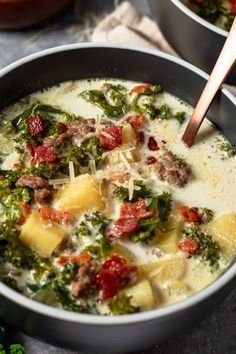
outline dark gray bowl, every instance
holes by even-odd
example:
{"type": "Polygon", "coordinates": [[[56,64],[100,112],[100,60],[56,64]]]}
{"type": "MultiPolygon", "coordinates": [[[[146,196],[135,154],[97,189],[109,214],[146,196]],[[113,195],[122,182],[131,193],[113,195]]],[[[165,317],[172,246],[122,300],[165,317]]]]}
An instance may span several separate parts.
{"type": "MultiPolygon", "coordinates": [[[[226,39],[228,32],[225,31],[213,25],[200,17],[190,10],[179,0],[149,0],[152,15],[157,21],[166,38],[179,55],[191,63],[197,66],[208,73],[211,72],[226,39]]],[[[227,79],[227,83],[236,85],[236,64],[231,73],[227,79]]]]}
{"type": "MultiPolygon", "coordinates": [[[[102,353],[120,353],[140,350],[154,345],[179,334],[186,329],[195,324],[217,306],[233,288],[236,272],[236,264],[233,265],[216,281],[200,292],[185,300],[166,307],[143,313],[113,317],[79,314],[53,308],[26,298],[0,283],[0,316],[9,323],[27,334],[58,346],[62,346],[79,351],[102,353]]],[[[101,45],[84,44],[82,45],[69,45],[51,49],[32,55],[9,66],[0,72],[0,109],[22,97],[35,91],[66,80],[105,77],[117,78],[162,84],[167,91],[194,105],[207,80],[207,75],[191,65],[181,60],[156,51],[127,47],[120,47],[101,45]]],[[[236,148],[236,99],[224,88],[215,99],[209,112],[209,117],[236,148]]]]}

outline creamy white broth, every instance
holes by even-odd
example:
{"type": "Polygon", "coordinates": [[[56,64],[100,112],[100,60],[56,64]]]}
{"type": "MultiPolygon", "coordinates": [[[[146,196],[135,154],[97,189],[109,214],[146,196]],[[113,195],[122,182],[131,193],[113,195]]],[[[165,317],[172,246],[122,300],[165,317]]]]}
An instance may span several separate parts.
{"type": "MultiPolygon", "coordinates": [[[[236,172],[236,159],[222,160],[219,154],[215,153],[214,149],[215,141],[219,134],[209,122],[205,120],[202,125],[199,132],[199,138],[190,150],[181,141],[186,124],[179,127],[178,122],[166,121],[157,124],[155,121],[151,121],[147,133],[148,135],[157,137],[160,141],[165,139],[168,143],[168,148],[187,160],[193,171],[194,176],[184,188],[180,189],[175,189],[175,199],[181,204],[204,206],[214,210],[219,215],[223,213],[236,212],[236,194],[231,192],[236,190],[236,180],[232,178],[232,173],[236,172]],[[205,134],[208,139],[198,143],[205,134]],[[224,171],[224,173],[219,174],[219,171],[224,171]]],[[[90,88],[97,89],[101,87],[103,80],[93,80],[89,82],[87,80],[64,83],[59,86],[50,89],[46,91],[33,94],[32,97],[37,99],[47,104],[58,106],[66,111],[80,115],[87,118],[94,117],[103,116],[102,111],[90,105],[80,97],[77,96],[83,91],[90,88]]],[[[173,113],[180,111],[186,111],[188,118],[193,110],[191,106],[166,92],[158,96],[158,102],[165,102],[169,104],[173,113]]],[[[116,81],[130,89],[134,86],[133,82],[116,81]]],[[[151,155],[152,153],[145,148],[144,153],[151,155]]],[[[156,187],[163,184],[156,181],[156,187]]]]}
{"type": "MultiPolygon", "coordinates": [[[[171,192],[173,200],[172,207],[173,212],[177,206],[184,205],[192,207],[213,209],[214,219],[226,214],[236,213],[236,200],[235,196],[236,186],[236,158],[222,159],[222,154],[217,147],[217,139],[223,142],[223,137],[206,119],[201,127],[198,138],[194,146],[190,150],[180,141],[188,119],[181,125],[174,119],[160,121],[148,119],[147,123],[143,129],[146,140],[145,144],[139,148],[140,160],[130,164],[122,160],[117,163],[106,164],[100,169],[95,170],[93,176],[99,185],[100,193],[105,201],[105,208],[102,213],[107,219],[114,220],[119,219],[120,203],[116,198],[106,199],[104,193],[103,178],[115,174],[128,172],[130,176],[125,183],[116,182],[118,186],[123,185],[129,189],[129,180],[138,179],[144,180],[146,186],[152,190],[155,195],[164,192],[171,192]],[[153,167],[145,165],[145,156],[155,156],[158,160],[161,151],[150,151],[147,146],[148,137],[154,137],[159,144],[172,152],[185,161],[191,170],[191,175],[187,183],[182,188],[178,188],[168,183],[158,180],[153,167]]],[[[147,244],[139,242],[133,243],[127,239],[113,240],[113,246],[117,252],[142,269],[142,267],[165,259],[169,264],[174,258],[183,259],[185,263],[184,269],[179,270],[180,274],[173,278],[161,280],[158,278],[163,266],[155,270],[145,277],[150,280],[155,301],[155,305],[140,305],[141,310],[148,310],[156,306],[160,307],[181,300],[200,290],[216,279],[223,270],[230,264],[222,256],[219,261],[219,268],[213,271],[207,262],[203,262],[197,257],[188,258],[186,254],[179,250],[173,253],[164,251],[158,244],[158,236],[147,244]],[[154,282],[155,274],[159,280],[154,282]]],[[[107,119],[102,110],[85,101],[79,94],[85,90],[100,89],[104,83],[104,79],[67,82],[31,95],[29,101],[38,101],[42,103],[57,107],[69,113],[78,115],[85,118],[95,118],[98,132],[102,119],[107,119]]],[[[186,103],[168,93],[157,93],[155,105],[167,103],[173,116],[176,112],[185,111],[187,119],[191,115],[193,108],[186,103]]],[[[6,150],[9,154],[0,166],[2,170],[12,169],[19,160],[19,152],[6,150]]],[[[23,270],[17,281],[20,288],[24,288],[24,283],[30,282],[34,279],[32,271],[23,270]]],[[[22,111],[22,103],[14,105],[4,112],[4,118],[10,120],[22,111]]],[[[71,254],[76,255],[91,243],[91,237],[82,236],[78,241],[77,248],[71,254]]],[[[129,91],[139,83],[108,79],[108,83],[124,85],[129,91]]],[[[102,314],[110,313],[106,303],[98,303],[97,310],[102,314]]],[[[116,125],[123,125],[124,118],[116,121],[108,117],[116,125]]],[[[54,200],[52,206],[56,209],[60,208],[60,201],[54,200]]],[[[79,225],[83,218],[83,214],[75,220],[75,224],[79,225]]],[[[125,291],[135,299],[137,294],[129,293],[129,287],[125,291]]],[[[54,264],[57,268],[57,256],[54,256],[54,264]]],[[[66,227],[67,232],[73,229],[70,226],[66,227]]],[[[108,157],[113,151],[107,151],[108,157]]],[[[57,187],[63,190],[66,186],[57,187]]],[[[128,96],[129,104],[132,98],[128,96]]],[[[29,291],[24,292],[29,296],[29,291]]],[[[46,299],[38,299],[44,302],[46,299]]],[[[54,305],[53,300],[49,303],[54,305]]]]}

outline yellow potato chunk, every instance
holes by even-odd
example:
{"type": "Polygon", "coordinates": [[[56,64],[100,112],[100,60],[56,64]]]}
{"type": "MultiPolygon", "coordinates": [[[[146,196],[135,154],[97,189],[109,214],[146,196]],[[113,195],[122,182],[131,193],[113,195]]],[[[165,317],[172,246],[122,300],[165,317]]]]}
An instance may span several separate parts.
{"type": "Polygon", "coordinates": [[[174,257],[162,259],[155,262],[145,264],[140,266],[140,269],[141,273],[146,273],[146,274],[150,279],[155,280],[160,282],[164,282],[170,280],[170,279],[174,280],[178,280],[184,277],[186,270],[187,266],[185,258],[180,256],[174,256],[174,257]]]}
{"type": "Polygon", "coordinates": [[[177,218],[172,217],[166,222],[163,225],[166,230],[171,230],[169,231],[164,233],[158,230],[157,235],[157,245],[163,252],[168,253],[175,254],[178,250],[178,244],[179,240],[183,227],[183,223],[182,221],[177,219],[177,218]]]}
{"type": "Polygon", "coordinates": [[[114,242],[112,245],[111,255],[118,255],[122,257],[131,262],[135,261],[134,260],[134,256],[130,250],[121,244],[119,243],[114,242]]]}
{"type": "Polygon", "coordinates": [[[169,281],[162,284],[154,280],[153,282],[152,280],[152,284],[154,288],[157,293],[160,300],[158,300],[164,304],[170,304],[184,299],[191,294],[190,288],[184,282],[177,280],[169,280],[169,281]]]}
{"type": "Polygon", "coordinates": [[[100,211],[103,210],[104,206],[101,196],[99,193],[99,187],[95,180],[89,175],[85,174],[86,175],[81,175],[77,177],[74,183],[69,183],[65,185],[64,189],[60,190],[55,197],[55,200],[57,208],[65,210],[76,216],[84,212],[88,212],[94,210],[100,211]]]}
{"type": "Polygon", "coordinates": [[[130,146],[135,146],[137,144],[137,140],[136,135],[132,127],[129,123],[127,123],[123,125],[122,134],[122,144],[121,146],[129,145],[130,146]]]}
{"type": "Polygon", "coordinates": [[[110,164],[115,164],[119,163],[124,162],[124,158],[127,162],[132,163],[138,161],[138,156],[136,147],[137,143],[137,139],[134,131],[132,127],[129,123],[125,123],[123,127],[122,132],[122,143],[119,147],[119,151],[115,150],[111,153],[110,152],[108,160],[110,164]]]}
{"type": "Polygon", "coordinates": [[[131,304],[134,306],[140,307],[141,310],[150,310],[154,308],[156,304],[155,298],[153,292],[150,282],[147,280],[142,280],[135,285],[125,290],[125,293],[129,296],[131,296],[131,304]]]}
{"type": "Polygon", "coordinates": [[[222,216],[214,220],[205,226],[205,231],[211,235],[213,239],[214,240],[218,242],[220,246],[222,255],[224,258],[226,262],[230,262],[236,252],[236,215],[235,213],[231,213],[222,216]]]}
{"type": "Polygon", "coordinates": [[[41,256],[41,257],[46,258],[50,257],[53,252],[60,243],[64,239],[65,233],[59,226],[51,224],[47,222],[40,219],[38,211],[33,211],[28,218],[25,223],[22,227],[21,232],[19,238],[22,243],[26,246],[30,248],[41,256]]]}

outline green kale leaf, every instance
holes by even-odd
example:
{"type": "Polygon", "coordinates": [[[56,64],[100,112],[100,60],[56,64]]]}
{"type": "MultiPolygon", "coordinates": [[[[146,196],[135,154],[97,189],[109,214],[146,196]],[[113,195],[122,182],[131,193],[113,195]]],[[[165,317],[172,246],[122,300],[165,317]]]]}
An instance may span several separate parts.
{"type": "Polygon", "coordinates": [[[140,241],[143,242],[148,242],[155,237],[155,231],[159,226],[160,222],[167,220],[169,216],[171,211],[171,207],[172,199],[171,194],[167,193],[168,192],[164,192],[160,195],[152,198],[149,205],[148,210],[155,211],[155,216],[148,218],[144,218],[139,220],[140,231],[130,236],[131,242],[135,243],[140,241]]]}
{"type": "Polygon", "coordinates": [[[221,13],[220,5],[218,1],[214,0],[206,0],[200,5],[199,6],[199,16],[212,23],[216,22],[216,20],[220,17],[221,13]]]}
{"type": "Polygon", "coordinates": [[[153,104],[154,99],[156,94],[157,94],[163,91],[162,90],[161,86],[157,85],[153,85],[148,89],[145,92],[137,93],[134,97],[131,103],[131,111],[134,112],[139,112],[143,114],[147,114],[149,115],[151,119],[155,119],[161,111],[156,107],[153,104]],[[144,101],[143,101],[139,99],[143,97],[145,97],[144,101]]]}
{"type": "Polygon", "coordinates": [[[231,144],[222,137],[216,139],[216,152],[219,152],[220,154],[221,159],[224,160],[234,157],[236,155],[236,151],[234,149],[231,144]]]}
{"type": "Polygon", "coordinates": [[[127,296],[126,294],[122,293],[121,293],[116,296],[110,301],[109,301],[108,305],[112,315],[120,315],[133,313],[141,311],[140,310],[139,308],[132,305],[131,306],[130,299],[131,301],[131,296],[127,296]]]}
{"type": "Polygon", "coordinates": [[[8,350],[6,349],[5,342],[3,346],[2,342],[4,342],[6,332],[5,329],[1,323],[0,328],[0,343],[1,341],[0,348],[0,354],[26,354],[25,350],[23,346],[19,344],[12,344],[10,345],[8,350]]]}
{"type": "Polygon", "coordinates": [[[186,113],[183,111],[179,112],[176,112],[174,116],[174,117],[179,123],[181,125],[185,122],[186,118],[186,113]]]}
{"type": "Polygon", "coordinates": [[[0,225],[0,258],[3,263],[8,262],[12,264],[17,267],[24,267],[29,269],[48,270],[49,261],[42,258],[36,253],[29,248],[22,244],[19,239],[19,231],[16,227],[14,223],[7,221],[0,225]]]}
{"type": "Polygon", "coordinates": [[[85,215],[83,219],[80,223],[78,227],[75,229],[73,233],[77,236],[93,236],[95,239],[99,234],[104,235],[105,231],[105,229],[109,221],[105,218],[101,216],[100,212],[95,212],[90,215],[85,215]]]}
{"type": "Polygon", "coordinates": [[[1,182],[0,189],[0,215],[4,216],[5,215],[7,220],[13,222],[17,222],[20,218],[22,215],[22,210],[20,206],[23,203],[28,203],[31,199],[32,195],[31,191],[27,188],[16,188],[10,189],[7,185],[7,180],[4,180],[2,184],[1,182]]]}
{"type": "Polygon", "coordinates": [[[77,273],[79,268],[79,265],[73,262],[69,262],[71,263],[67,263],[62,271],[58,273],[58,275],[54,281],[53,284],[53,289],[59,302],[63,307],[66,310],[77,312],[86,312],[86,308],[85,307],[81,305],[80,301],[73,298],[72,297],[69,290],[68,285],[70,285],[77,273]]]}
{"type": "Polygon", "coordinates": [[[73,234],[78,237],[85,236],[90,236],[93,238],[93,242],[90,245],[86,246],[84,250],[92,254],[96,257],[103,259],[107,258],[111,250],[111,247],[109,242],[105,236],[105,230],[107,225],[110,221],[103,217],[97,212],[95,212],[90,215],[85,215],[84,220],[82,220],[78,226],[74,231],[73,234]]]}
{"type": "Polygon", "coordinates": [[[162,194],[156,197],[152,198],[152,199],[149,206],[149,210],[154,210],[158,216],[159,220],[162,222],[167,220],[170,214],[171,210],[172,198],[171,194],[167,192],[163,192],[162,194]]]}
{"type": "Polygon", "coordinates": [[[103,155],[104,151],[100,146],[99,139],[95,136],[85,141],[78,147],[73,147],[69,149],[68,149],[66,157],[61,159],[59,165],[59,170],[64,173],[68,175],[68,165],[70,161],[76,162],[74,163],[75,173],[76,175],[80,173],[78,168],[78,171],[77,168],[78,162],[81,166],[86,167],[88,166],[92,156],[95,162],[96,167],[98,167],[99,163],[103,161],[104,160],[103,155]]]}
{"type": "Polygon", "coordinates": [[[5,285],[18,292],[22,292],[21,291],[18,286],[17,283],[16,279],[13,278],[7,275],[3,275],[5,276],[0,277],[1,282],[5,284],[5,285]]]}
{"type": "Polygon", "coordinates": [[[40,144],[38,137],[32,137],[29,135],[29,131],[27,123],[28,119],[34,116],[39,115],[43,118],[43,123],[44,129],[43,136],[51,136],[55,138],[58,136],[58,132],[57,123],[61,122],[65,123],[82,118],[73,114],[70,114],[58,108],[38,102],[36,102],[12,120],[12,125],[18,134],[15,140],[20,146],[26,140],[31,142],[36,145],[40,144]]]}
{"type": "Polygon", "coordinates": [[[214,212],[210,209],[206,208],[199,208],[199,212],[202,216],[201,223],[208,223],[212,220],[214,216],[214,212]]]}
{"type": "Polygon", "coordinates": [[[127,202],[136,202],[140,199],[150,198],[152,196],[152,192],[145,187],[147,186],[144,185],[142,180],[133,180],[134,186],[141,188],[137,190],[136,189],[134,190],[132,199],[130,201],[129,198],[129,192],[128,188],[121,186],[114,191],[113,194],[116,197],[122,202],[124,203],[127,202]]]}
{"type": "Polygon", "coordinates": [[[102,90],[86,90],[79,94],[83,98],[88,102],[96,106],[102,110],[106,116],[111,118],[118,119],[123,117],[128,111],[127,96],[127,92],[126,88],[121,85],[116,85],[107,83],[103,85],[102,90]],[[108,102],[111,100],[112,104],[108,102]]]}
{"type": "Polygon", "coordinates": [[[19,344],[14,344],[10,345],[9,349],[8,354],[26,354],[25,350],[23,346],[19,344]]]}
{"type": "Polygon", "coordinates": [[[197,225],[190,225],[184,229],[183,234],[184,238],[193,240],[197,241],[199,248],[198,252],[196,256],[200,256],[203,262],[208,262],[208,263],[213,269],[217,269],[219,267],[220,251],[220,247],[218,243],[219,242],[213,241],[213,240],[211,235],[206,234],[206,233],[201,231],[200,227],[197,225]]]}

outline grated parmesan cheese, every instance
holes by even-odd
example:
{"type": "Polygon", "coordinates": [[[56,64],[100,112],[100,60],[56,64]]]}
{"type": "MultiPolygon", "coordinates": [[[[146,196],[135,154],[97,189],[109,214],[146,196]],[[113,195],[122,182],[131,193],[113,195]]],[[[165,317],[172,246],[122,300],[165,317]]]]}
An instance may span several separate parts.
{"type": "Polygon", "coordinates": [[[74,157],[73,156],[72,160],[75,165],[80,166],[80,165],[76,158],[74,157]]]}
{"type": "Polygon", "coordinates": [[[132,179],[129,180],[128,188],[129,200],[131,201],[133,197],[134,189],[134,184],[132,179]]]}
{"type": "Polygon", "coordinates": [[[69,174],[70,182],[73,183],[75,182],[75,176],[74,165],[72,161],[69,161],[69,174]]]}
{"type": "Polygon", "coordinates": [[[53,188],[56,190],[60,190],[64,188],[62,186],[57,184],[58,185],[54,184],[53,183],[53,188]]]}
{"type": "Polygon", "coordinates": [[[95,160],[92,154],[88,152],[86,152],[86,153],[89,158],[89,166],[92,174],[96,174],[96,165],[95,160]]]}
{"type": "Polygon", "coordinates": [[[101,134],[107,138],[113,140],[114,140],[114,137],[108,133],[104,131],[102,131],[101,134]]]}
{"type": "Polygon", "coordinates": [[[133,189],[138,191],[142,189],[141,188],[140,186],[136,186],[134,185],[133,189]]]}
{"type": "Polygon", "coordinates": [[[95,127],[95,131],[96,135],[99,134],[101,125],[101,117],[99,116],[98,115],[96,120],[95,127]]]}
{"type": "Polygon", "coordinates": [[[92,174],[96,174],[96,166],[94,158],[93,160],[89,160],[89,166],[92,174]]]}
{"type": "Polygon", "coordinates": [[[54,186],[55,185],[59,185],[69,183],[70,179],[69,181],[69,178],[61,178],[59,179],[55,179],[49,180],[49,184],[54,186]]]}
{"type": "Polygon", "coordinates": [[[129,171],[130,169],[131,168],[129,163],[123,154],[121,150],[117,151],[119,152],[120,158],[124,164],[127,168],[129,171]]]}
{"type": "Polygon", "coordinates": [[[95,146],[92,147],[92,152],[93,156],[97,156],[97,147],[95,146]]]}

